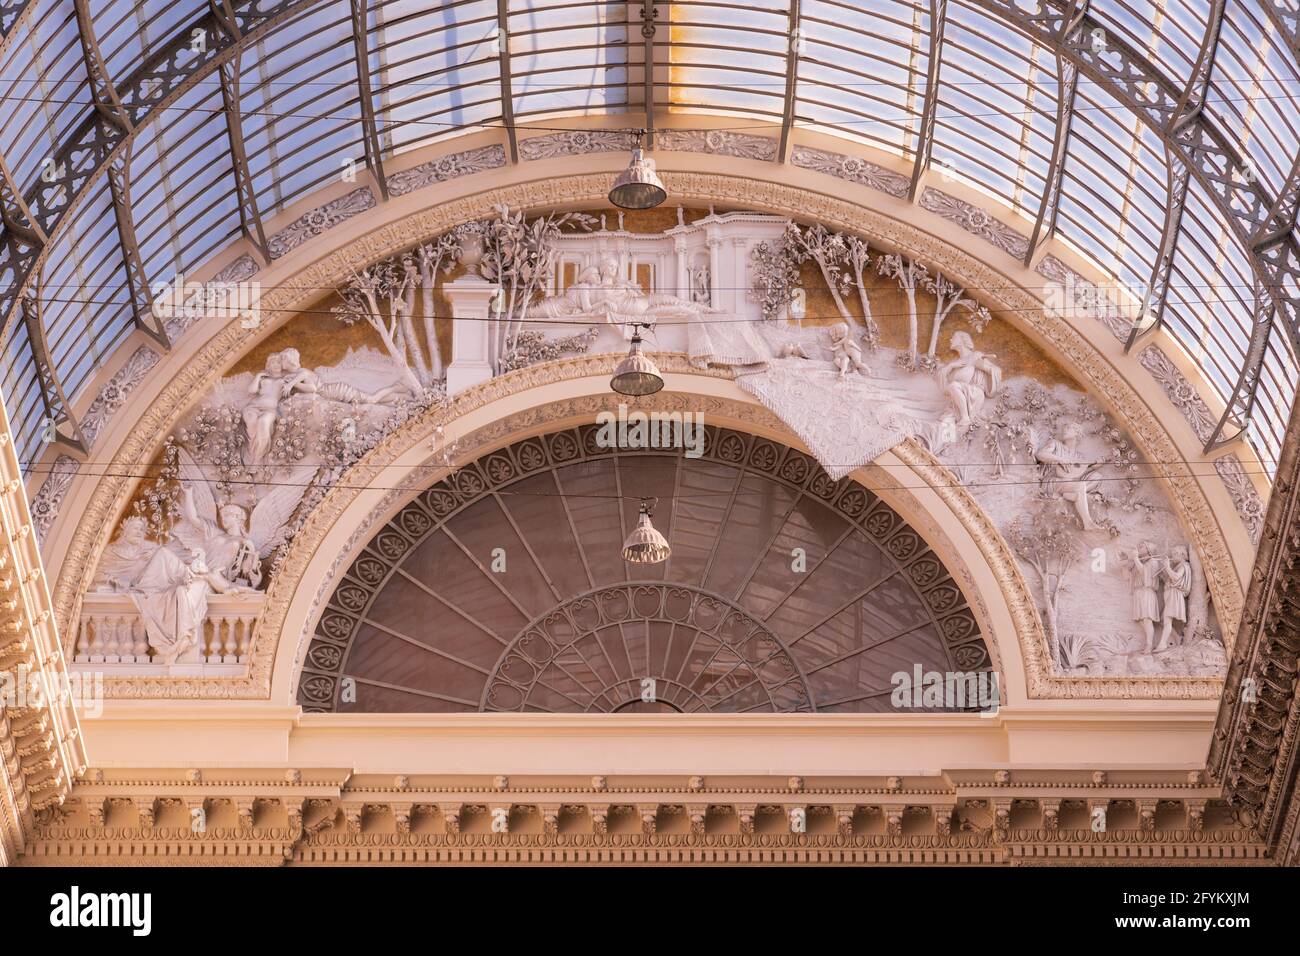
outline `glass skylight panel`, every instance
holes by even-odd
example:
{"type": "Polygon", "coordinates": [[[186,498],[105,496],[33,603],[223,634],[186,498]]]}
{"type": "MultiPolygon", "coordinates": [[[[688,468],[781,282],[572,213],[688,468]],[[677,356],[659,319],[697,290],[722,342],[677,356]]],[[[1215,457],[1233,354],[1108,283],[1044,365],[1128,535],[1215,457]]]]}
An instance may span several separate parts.
{"type": "Polygon", "coordinates": [[[140,23],[135,14],[134,6],[131,0],[97,0],[91,7],[93,30],[110,76],[115,80],[130,74],[147,56],[147,39],[139,30],[140,23]]]}
{"type": "Polygon", "coordinates": [[[1209,12],[1209,0],[1102,0],[1089,5],[1089,15],[1111,30],[1136,51],[1151,61],[1179,90],[1186,84],[1191,75],[1204,34],[1209,12]]]}
{"type": "Polygon", "coordinates": [[[0,386],[14,436],[15,450],[25,473],[30,473],[34,462],[44,450],[39,440],[44,413],[31,352],[24,322],[11,323],[4,345],[3,365],[0,369],[0,386]]]}
{"type": "Polygon", "coordinates": [[[1216,211],[1211,207],[1199,185],[1193,180],[1189,186],[1182,228],[1175,257],[1169,296],[1172,307],[1166,316],[1171,331],[1200,363],[1225,401],[1234,385],[1249,342],[1253,311],[1253,286],[1248,268],[1240,255],[1234,255],[1235,246],[1216,211]]]}
{"type": "MultiPolygon", "coordinates": [[[[1029,88],[1024,79],[1030,72],[1030,63],[1012,60],[1005,68],[972,51],[967,45],[973,38],[958,24],[951,24],[945,37],[936,118],[936,154],[932,157],[935,163],[948,159],[961,174],[977,181],[1010,207],[1021,170],[1017,161],[1025,138],[1028,116],[1044,107],[1026,105],[1029,88]]],[[[1051,152],[1051,141],[1034,140],[1029,148],[1041,150],[1040,157],[1046,164],[1051,152]]],[[[1041,195],[1041,178],[1030,187],[1041,195]]],[[[1051,124],[1054,129],[1055,98],[1053,94],[1051,124]]]]}
{"type": "Polygon", "coordinates": [[[500,122],[500,79],[499,58],[491,48],[497,25],[495,4],[476,0],[470,3],[459,3],[415,16],[392,17],[401,5],[387,4],[381,9],[385,22],[382,75],[371,77],[376,97],[382,97],[385,131],[398,153],[468,126],[500,122]]]}
{"type": "Polygon", "coordinates": [[[58,366],[63,366],[68,350],[91,353],[97,362],[105,358],[102,343],[112,338],[120,324],[112,317],[128,299],[115,217],[106,187],[94,195],[91,201],[79,209],[72,227],[56,240],[42,280],[43,308],[47,337],[58,366]]]}
{"type": "Polygon", "coordinates": [[[253,60],[256,70],[246,68],[242,79],[245,145],[250,170],[256,184],[259,211],[265,220],[316,185],[342,175],[346,159],[361,167],[364,161],[356,62],[352,47],[350,21],[316,24],[313,39],[325,45],[325,52],[314,56],[299,46],[279,47],[278,40],[297,35],[289,29],[278,31],[263,45],[270,48],[264,57],[253,60]]]}
{"type": "Polygon", "coordinates": [[[628,36],[624,5],[605,2],[554,4],[529,4],[525,10],[512,9],[508,21],[513,106],[516,116],[622,105],[627,101],[628,36]]]}
{"type": "MultiPolygon", "coordinates": [[[[170,114],[151,128],[159,148],[166,153],[168,167],[171,171],[164,191],[133,193],[133,210],[138,240],[145,245],[155,234],[166,237],[185,225],[188,219],[208,205],[219,190],[233,193],[234,187],[225,117],[221,110],[221,95],[211,88],[200,87],[187,93],[181,100],[186,107],[170,114]]],[[[147,139],[140,143],[142,162],[149,155],[147,139]]]]}
{"type": "Polygon", "coordinates": [[[761,8],[696,2],[672,4],[672,36],[669,103],[769,116],[782,114],[785,88],[785,67],[790,41],[788,4],[764,0],[761,8]]]}
{"type": "Polygon", "coordinates": [[[87,120],[90,104],[85,68],[75,21],[69,9],[66,18],[52,13],[35,21],[31,34],[11,39],[11,47],[26,48],[4,64],[5,87],[3,92],[6,115],[3,123],[15,136],[5,155],[6,162],[19,184],[30,186],[39,178],[42,163],[51,158],[55,149],[87,120]]]}
{"type": "Polygon", "coordinates": [[[1256,414],[1250,430],[1250,437],[1271,478],[1275,472],[1281,449],[1281,438],[1285,433],[1298,378],[1296,362],[1285,345],[1286,333],[1279,329],[1270,339],[1261,376],[1256,414]]]}
{"type": "Polygon", "coordinates": [[[20,184],[25,184],[35,178],[39,171],[40,158],[48,152],[50,140],[44,137],[45,123],[41,95],[34,79],[33,51],[29,43],[14,38],[0,60],[0,101],[4,108],[4,118],[0,125],[0,152],[4,157],[7,165],[20,184]]]}
{"type": "MultiPolygon", "coordinates": [[[[43,290],[42,316],[54,366],[67,394],[73,397],[86,377],[84,356],[92,360],[98,358],[87,345],[90,317],[104,309],[111,315],[122,312],[129,298],[125,293],[125,274],[122,270],[123,260],[109,191],[106,182],[89,196],[74,214],[75,218],[56,240],[51,252],[51,259],[67,258],[83,264],[90,280],[96,287],[84,290],[53,272],[49,277],[55,285],[43,290]]],[[[109,320],[108,326],[115,329],[130,318],[109,320]]]]}
{"type": "Polygon", "coordinates": [[[1118,103],[1094,84],[1081,77],[1076,97],[1075,112],[1065,164],[1057,231],[1113,276],[1131,284],[1146,283],[1163,223],[1163,211],[1167,201],[1165,167],[1161,156],[1153,151],[1144,131],[1133,115],[1121,109],[1118,103]]]}
{"type": "Polygon", "coordinates": [[[801,6],[803,49],[799,56],[796,114],[801,123],[823,123],[872,141],[881,148],[901,155],[912,115],[909,108],[910,90],[917,82],[918,71],[910,66],[913,7],[903,4],[886,4],[878,17],[834,3],[815,2],[801,6]],[[907,17],[906,24],[896,17],[907,17]]]}
{"type": "Polygon", "coordinates": [[[1284,183],[1300,144],[1300,75],[1294,55],[1284,47],[1270,25],[1265,29],[1263,15],[1240,4],[1231,3],[1227,6],[1205,114],[1243,154],[1247,154],[1262,182],[1274,196],[1284,183]]]}

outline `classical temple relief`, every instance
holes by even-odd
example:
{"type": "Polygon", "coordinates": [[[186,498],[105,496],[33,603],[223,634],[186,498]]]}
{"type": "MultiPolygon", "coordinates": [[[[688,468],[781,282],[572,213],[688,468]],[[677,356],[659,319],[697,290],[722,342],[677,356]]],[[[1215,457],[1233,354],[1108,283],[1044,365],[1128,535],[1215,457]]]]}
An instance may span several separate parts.
{"type": "Polygon", "coordinates": [[[833,478],[845,475],[909,438],[929,449],[977,499],[1009,543],[1036,593],[1053,669],[1060,676],[1218,676],[1224,665],[1222,640],[1198,556],[1185,537],[1151,466],[1140,460],[1133,443],[1077,385],[960,285],[898,253],[880,254],[861,238],[760,213],[677,210],[676,221],[558,213],[530,217],[500,206],[494,218],[466,224],[352,275],[329,316],[291,321],[226,375],[190,412],[162,451],[158,476],[135,500],[134,523],[118,532],[129,545],[144,520],[148,544],[178,559],[165,574],[123,580],[100,568],[96,587],[129,603],[104,611],[88,600],[78,657],[130,663],[244,664],[261,594],[289,539],[345,469],[405,422],[477,381],[568,353],[623,351],[631,323],[652,323],[651,346],[726,372],[795,431],[833,478]],[[230,613],[232,637],[210,622],[183,655],[170,653],[184,636],[143,602],[185,588],[203,598],[250,605],[230,613]],[[1134,584],[1133,562],[1144,562],[1141,588],[1134,584]]]}

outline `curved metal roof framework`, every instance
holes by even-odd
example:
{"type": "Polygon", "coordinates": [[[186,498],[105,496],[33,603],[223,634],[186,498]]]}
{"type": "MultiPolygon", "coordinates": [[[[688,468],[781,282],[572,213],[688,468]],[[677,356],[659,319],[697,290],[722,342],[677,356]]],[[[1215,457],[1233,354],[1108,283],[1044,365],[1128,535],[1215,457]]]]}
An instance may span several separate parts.
{"type": "Polygon", "coordinates": [[[506,126],[513,162],[515,125],[591,113],[628,113],[631,126],[654,128],[656,113],[709,113],[738,128],[778,123],[784,163],[792,129],[813,129],[894,154],[912,165],[914,196],[927,169],[938,168],[983,192],[1031,237],[1025,262],[1035,265],[1049,237],[1063,239],[1145,303],[1131,341],[1162,325],[1196,358],[1229,410],[1210,444],[1233,437],[1246,424],[1263,460],[1274,460],[1295,391],[1300,330],[1300,254],[1295,223],[1300,181],[1300,16],[1280,0],[717,0],[456,0],[439,4],[404,0],[31,0],[0,3],[0,157],[0,310],[5,318],[1,378],[22,459],[33,458],[44,421],[60,422],[59,437],[76,435],[67,406],[136,327],[167,343],[150,309],[149,286],[196,267],[243,234],[265,255],[264,220],[337,177],[347,160],[368,165],[384,191],[385,158],[486,126],[506,126]],[[29,335],[33,310],[44,334],[29,335]]]}

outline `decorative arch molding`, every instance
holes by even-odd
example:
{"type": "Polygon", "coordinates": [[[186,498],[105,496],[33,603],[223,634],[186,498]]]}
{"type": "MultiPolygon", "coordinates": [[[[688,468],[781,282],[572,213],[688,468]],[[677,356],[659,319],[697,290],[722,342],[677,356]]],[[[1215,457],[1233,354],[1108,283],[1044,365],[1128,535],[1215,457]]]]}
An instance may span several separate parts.
{"type": "MultiPolygon", "coordinates": [[[[1076,328],[1063,318],[1043,311],[1040,299],[938,231],[932,232],[864,204],[804,188],[718,172],[664,172],[671,193],[684,202],[729,204],[820,221],[832,227],[864,233],[881,247],[903,250],[973,288],[1002,291],[985,295],[992,307],[1020,318],[1015,324],[1073,372],[1134,437],[1149,460],[1168,462],[1164,481],[1185,529],[1203,556],[1211,593],[1229,641],[1237,628],[1250,550],[1243,531],[1234,521],[1225,529],[1209,499],[1206,485],[1187,462],[1197,461],[1192,442],[1175,437],[1115,365],[1120,359],[1108,356],[1097,327],[1076,328]]],[[[128,410],[143,409],[113,457],[113,465],[74,509],[80,518],[64,552],[51,556],[62,568],[55,590],[56,615],[66,642],[97,561],[135,487],[128,465],[148,459],[197,393],[206,390],[245,352],[286,320],[275,318],[250,331],[234,320],[177,364],[160,362],[157,371],[172,373],[162,389],[139,388],[128,410]]],[[[474,182],[443,183],[445,191],[463,190],[462,194],[430,208],[419,208],[391,222],[355,217],[356,229],[371,228],[352,242],[328,233],[285,257],[284,272],[272,274],[276,285],[262,297],[264,312],[278,318],[308,305],[316,295],[299,291],[337,286],[354,267],[374,262],[461,222],[486,216],[494,205],[505,203],[513,208],[573,207],[603,204],[608,183],[606,172],[556,177],[550,163],[536,162],[539,178],[473,193],[474,182]]],[[[1211,696],[1213,681],[1178,681],[1176,696],[1211,696]]],[[[1143,680],[1078,679],[1061,682],[1063,686],[1150,684],[1143,680]]],[[[1219,510],[1231,516],[1231,503],[1223,489],[1216,489],[1219,510]]],[[[522,176],[534,171],[514,168],[501,175],[522,176]]],[[[872,198],[866,189],[852,192],[855,197],[872,198]]],[[[729,158],[728,166],[742,166],[746,161],[729,158]]],[[[1081,696],[1112,696],[1108,693],[1083,692],[1081,696]]],[[[207,682],[193,681],[191,690],[207,682]]]]}
{"type": "MultiPolygon", "coordinates": [[[[832,480],[811,456],[782,443],[730,428],[705,424],[702,453],[689,459],[669,454],[680,477],[682,463],[735,477],[734,491],[781,487],[791,498],[788,511],[771,513],[761,530],[770,543],[737,582],[713,558],[726,544],[721,519],[707,538],[709,558],[697,583],[695,563],[673,564],[611,579],[588,553],[594,536],[614,564],[623,531],[575,524],[569,504],[560,505],[572,536],[556,531],[553,538],[574,542],[580,560],[567,570],[538,556],[528,542],[542,539],[537,518],[517,518],[508,509],[480,516],[472,531],[477,540],[496,522],[493,540],[520,539],[532,564],[516,552],[515,560],[541,570],[552,596],[476,567],[495,588],[490,603],[505,609],[541,599],[549,607],[524,622],[495,626],[478,614],[452,618],[469,625],[452,652],[437,650],[448,676],[428,697],[456,709],[475,709],[467,694],[476,670],[485,674],[477,710],[617,711],[638,698],[637,677],[652,677],[663,686],[655,695],[674,711],[813,712],[889,695],[891,673],[899,666],[892,642],[901,638],[915,653],[953,673],[987,669],[991,659],[964,590],[926,540],[881,497],[851,479],[832,480]],[[814,513],[835,526],[834,541],[793,584],[785,567],[786,593],[770,605],[743,598],[763,564],[770,575],[773,550],[796,509],[804,522],[814,513]],[[801,632],[802,619],[780,627],[781,608],[825,567],[839,566],[839,579],[863,572],[848,604],[836,597],[820,619],[801,632]],[[868,596],[909,610],[855,623],[851,639],[827,631],[821,652],[799,644],[868,596]],[[850,657],[857,672],[849,687],[829,664],[850,657]],[[680,640],[660,631],[651,638],[650,621],[682,629],[680,640]],[[714,658],[734,662],[729,672],[707,675],[714,658]],[[624,647],[626,658],[607,650],[597,631],[624,647]],[[854,561],[831,562],[843,543],[853,549],[854,561]],[[695,647],[714,650],[708,660],[691,659],[695,647]],[[836,652],[821,658],[827,640],[836,652]]],[[[341,681],[361,646],[390,639],[371,623],[394,608],[388,600],[443,609],[446,601],[460,602],[428,577],[412,592],[431,540],[443,533],[452,543],[467,538],[463,514],[523,483],[530,485],[582,466],[618,475],[620,464],[665,458],[665,451],[601,447],[598,425],[585,424],[521,439],[460,466],[412,498],[370,538],[334,588],[311,639],[299,685],[298,702],[309,710],[339,710],[341,681]]],[[[669,540],[677,539],[679,501],[670,499],[669,540]]]]}
{"type": "MultiPolygon", "coordinates": [[[[1207,404],[1202,373],[1167,332],[1158,330],[1133,357],[1114,345],[1128,339],[1131,319],[1093,293],[1108,281],[1092,266],[1057,241],[1032,272],[1021,263],[1027,238],[975,191],[954,182],[944,192],[927,185],[915,206],[898,198],[907,178],[891,169],[893,158],[867,147],[859,150],[872,160],[835,152],[844,144],[825,134],[803,133],[784,174],[789,189],[817,195],[831,187],[836,198],[846,195],[863,211],[844,228],[869,234],[871,242],[942,268],[951,279],[964,276],[953,255],[965,261],[970,235],[982,240],[990,274],[1001,276],[997,289],[1025,293],[1031,309],[1042,309],[1052,283],[1075,289],[1080,299],[1066,317],[1042,316],[1069,324],[1128,380],[1154,381],[1177,414],[1161,405],[1158,417],[1171,422],[1180,460],[1209,463],[1221,481],[1201,483],[1215,486],[1216,510],[1235,511],[1246,529],[1242,536],[1233,522],[1222,528],[1231,545],[1240,581],[1249,573],[1261,525],[1267,482],[1250,476],[1265,474],[1250,444],[1238,440],[1208,456],[1203,449],[1223,406],[1216,398],[1207,404]],[[878,227],[883,220],[906,227],[897,243],[878,227]],[[914,234],[924,236],[935,251],[908,245],[914,234]]],[[[625,135],[605,130],[609,117],[593,117],[590,130],[532,136],[521,143],[545,145],[535,150],[524,148],[524,165],[506,168],[503,149],[492,134],[473,135],[415,153],[392,179],[405,183],[398,198],[378,205],[372,186],[348,184],[326,187],[275,218],[272,239],[283,255],[263,270],[239,240],[214,260],[213,283],[257,278],[265,287],[329,288],[303,285],[305,268],[344,256],[345,266],[333,270],[333,287],[345,281],[350,269],[372,263],[427,237],[419,232],[369,259],[348,257],[353,231],[370,237],[387,225],[411,224],[419,204],[408,196],[433,186],[453,197],[493,179],[519,180],[543,169],[561,178],[576,169],[607,167],[616,173],[625,135]]],[[[177,374],[204,349],[187,320],[176,317],[166,323],[170,335],[185,337],[162,358],[142,336],[131,337],[120,349],[121,367],[110,365],[76,402],[87,437],[95,445],[130,396],[140,385],[139,405],[146,405],[159,377],[177,374]]],[[[770,137],[709,129],[664,127],[660,165],[666,175],[676,176],[673,166],[725,176],[770,174],[763,150],[776,141],[770,137]]],[[[47,478],[33,499],[41,541],[58,536],[57,516],[81,466],[74,457],[46,454],[47,478]]],[[[282,306],[279,298],[263,297],[268,309],[289,310],[308,307],[319,291],[282,306]]],[[[802,206],[768,206],[768,211],[802,218],[802,206]]],[[[988,290],[981,297],[1007,310],[1001,297],[988,290]]],[[[579,205],[605,202],[602,193],[579,205]]],[[[1017,327],[1035,335],[1025,322],[1017,327]]]]}

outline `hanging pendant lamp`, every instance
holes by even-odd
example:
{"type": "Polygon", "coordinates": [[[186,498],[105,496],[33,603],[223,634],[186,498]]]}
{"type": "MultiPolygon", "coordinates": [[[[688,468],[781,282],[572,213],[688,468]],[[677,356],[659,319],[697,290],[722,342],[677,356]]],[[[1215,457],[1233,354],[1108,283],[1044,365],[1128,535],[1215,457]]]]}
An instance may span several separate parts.
{"type": "Polygon", "coordinates": [[[651,517],[656,499],[641,498],[638,523],[624,543],[622,553],[625,561],[636,564],[652,564],[661,563],[669,557],[671,549],[665,538],[652,524],[651,517]]]}
{"type": "Polygon", "coordinates": [[[636,397],[654,394],[664,387],[664,380],[656,364],[642,352],[641,324],[635,324],[629,353],[616,367],[610,382],[611,389],[619,394],[636,397]]]}
{"type": "Polygon", "coordinates": [[[639,210],[654,208],[665,201],[667,192],[655,169],[655,161],[644,156],[640,140],[646,131],[641,130],[636,132],[629,165],[616,179],[608,195],[609,200],[616,206],[624,209],[639,210]]]}

